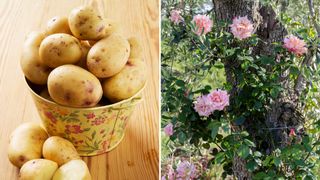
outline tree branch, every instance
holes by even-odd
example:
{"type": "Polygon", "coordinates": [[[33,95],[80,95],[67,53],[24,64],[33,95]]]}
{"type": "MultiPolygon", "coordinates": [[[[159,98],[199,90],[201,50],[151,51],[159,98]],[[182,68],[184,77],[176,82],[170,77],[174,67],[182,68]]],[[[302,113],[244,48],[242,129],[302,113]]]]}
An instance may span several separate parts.
{"type": "Polygon", "coordinates": [[[315,13],[314,11],[313,0],[307,0],[308,2],[309,10],[312,21],[313,24],[317,32],[318,36],[319,38],[320,36],[320,27],[318,23],[317,25],[315,13]]]}

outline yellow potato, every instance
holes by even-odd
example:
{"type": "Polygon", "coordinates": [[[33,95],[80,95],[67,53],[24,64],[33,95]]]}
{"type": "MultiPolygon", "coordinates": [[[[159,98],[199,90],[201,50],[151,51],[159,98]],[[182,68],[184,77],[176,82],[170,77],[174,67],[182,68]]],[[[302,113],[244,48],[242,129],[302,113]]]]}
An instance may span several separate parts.
{"type": "Polygon", "coordinates": [[[85,69],[87,69],[87,64],[86,66],[87,62],[86,64],[87,60],[87,55],[91,47],[90,43],[87,41],[81,41],[80,43],[81,45],[82,55],[79,62],[77,63],[76,64],[76,65],[81,67],[85,69]]]}
{"type": "Polygon", "coordinates": [[[46,29],[46,35],[56,34],[57,33],[62,33],[71,34],[72,36],[71,30],[70,30],[68,22],[68,18],[63,16],[57,16],[55,17],[54,17],[48,21],[46,29]]]}
{"type": "Polygon", "coordinates": [[[53,177],[53,180],[91,180],[91,176],[88,168],[85,162],[81,160],[72,160],[67,163],[61,166],[55,173],[53,177]]]}
{"type": "Polygon", "coordinates": [[[147,76],[146,73],[146,67],[145,63],[140,60],[134,60],[132,63],[128,62],[125,66],[119,73],[112,77],[105,79],[103,83],[102,84],[104,96],[114,103],[131,97],[139,91],[144,85],[146,81],[147,76]]]}
{"type": "Polygon", "coordinates": [[[79,41],[74,37],[68,34],[60,33],[56,34],[54,34],[47,37],[42,41],[40,47],[39,51],[40,57],[43,63],[50,67],[54,68],[65,64],[73,64],[79,61],[82,55],[81,46],[79,41]]]}
{"type": "Polygon", "coordinates": [[[10,137],[10,141],[8,151],[8,157],[11,163],[16,166],[20,167],[26,162],[33,159],[37,159],[41,158],[42,154],[42,146],[44,142],[48,137],[48,136],[45,130],[39,125],[35,123],[29,123],[24,123],[17,127],[13,132],[10,137]]]}
{"type": "Polygon", "coordinates": [[[54,174],[58,168],[58,164],[55,162],[50,160],[42,159],[35,159],[27,162],[21,167],[19,175],[19,180],[51,180],[54,174]]]}
{"type": "Polygon", "coordinates": [[[130,51],[129,62],[130,60],[131,59],[143,59],[143,49],[141,44],[139,40],[138,42],[138,39],[134,37],[132,37],[128,39],[128,41],[130,45],[130,51]]]}
{"type": "Polygon", "coordinates": [[[116,74],[121,71],[121,70],[125,65],[128,59],[130,51],[130,46],[127,40],[121,36],[116,34],[113,34],[106,38],[101,40],[92,46],[92,47],[89,51],[87,58],[87,66],[90,72],[99,78],[105,78],[110,77],[116,74]]]}
{"type": "Polygon", "coordinates": [[[70,161],[70,160],[79,159],[80,159],[80,157],[77,152],[75,148],[71,142],[63,138],[57,136],[53,136],[51,137],[50,137],[44,142],[43,147],[43,158],[51,160],[55,162],[60,166],[70,161]]]}
{"type": "Polygon", "coordinates": [[[50,74],[48,78],[48,88],[50,96],[54,101],[60,104],[73,107],[93,107],[98,103],[101,98],[103,93],[102,88],[100,82],[94,75],[80,67],[73,65],[63,65],[53,70],[50,74]]]}
{"type": "Polygon", "coordinates": [[[33,32],[28,35],[26,40],[23,46],[21,59],[20,60],[20,64],[23,72],[27,79],[31,81],[33,83],[43,85],[41,84],[46,84],[48,76],[51,70],[51,69],[42,63],[39,56],[39,47],[41,43],[44,38],[45,37],[43,33],[39,32],[33,32]]]}
{"type": "Polygon", "coordinates": [[[84,40],[98,40],[104,38],[106,35],[106,24],[102,17],[90,6],[83,6],[75,9],[71,12],[68,19],[69,19],[69,26],[73,35],[79,39],[84,40]]]}

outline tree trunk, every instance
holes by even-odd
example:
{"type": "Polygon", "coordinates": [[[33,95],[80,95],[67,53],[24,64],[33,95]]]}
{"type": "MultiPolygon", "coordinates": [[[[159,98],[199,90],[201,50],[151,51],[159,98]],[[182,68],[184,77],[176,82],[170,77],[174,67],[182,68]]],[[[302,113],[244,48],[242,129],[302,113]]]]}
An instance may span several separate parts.
{"type": "MultiPolygon", "coordinates": [[[[283,25],[276,19],[276,15],[273,9],[269,6],[261,6],[258,0],[213,0],[214,8],[217,21],[232,21],[233,18],[239,16],[246,16],[253,21],[256,35],[264,41],[254,48],[254,54],[265,55],[270,55],[272,52],[272,42],[282,42],[287,33],[287,32],[283,25]]],[[[288,72],[284,71],[280,79],[279,83],[286,91],[281,93],[277,99],[269,105],[269,111],[266,113],[265,122],[268,128],[286,127],[289,126],[297,127],[303,124],[304,120],[300,112],[301,107],[299,106],[298,97],[299,93],[295,90],[294,85],[290,84],[288,78],[288,72]]],[[[240,90],[238,86],[237,75],[234,71],[239,65],[235,59],[231,61],[227,60],[224,62],[227,81],[232,84],[233,87],[230,94],[231,107],[235,96],[236,97],[240,90]]],[[[269,143],[268,152],[272,152],[275,148],[281,148],[288,144],[288,129],[275,129],[270,131],[273,136],[268,143],[269,143]],[[270,143],[271,142],[278,142],[276,143],[270,143]]],[[[238,180],[247,179],[251,179],[251,174],[246,169],[246,161],[236,156],[233,161],[233,174],[238,180]]],[[[240,127],[236,127],[234,130],[245,129],[252,135],[250,132],[250,126],[247,121],[240,127]]],[[[306,82],[300,81],[298,83],[304,83],[306,82]]]]}

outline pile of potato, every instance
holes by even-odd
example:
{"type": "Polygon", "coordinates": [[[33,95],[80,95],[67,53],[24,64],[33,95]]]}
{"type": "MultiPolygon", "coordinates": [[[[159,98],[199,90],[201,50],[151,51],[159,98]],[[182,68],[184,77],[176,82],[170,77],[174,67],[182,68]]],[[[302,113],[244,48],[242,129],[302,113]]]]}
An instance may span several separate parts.
{"type": "Polygon", "coordinates": [[[11,135],[8,151],[8,156],[11,163],[20,168],[19,179],[24,180],[91,180],[91,175],[85,162],[81,160],[75,148],[72,143],[65,139],[57,136],[48,137],[47,133],[40,125],[33,123],[24,123],[15,129],[11,135]]]}
{"type": "Polygon", "coordinates": [[[146,66],[142,57],[142,46],[136,38],[131,38],[127,39],[116,32],[119,31],[119,25],[113,21],[102,17],[91,6],[84,6],[75,9],[70,13],[69,17],[55,17],[48,22],[45,32],[32,32],[27,38],[24,44],[22,53],[21,64],[22,69],[27,79],[34,84],[43,85],[48,85],[42,94],[48,91],[49,96],[47,98],[54,101],[59,104],[74,107],[92,107],[96,106],[104,95],[112,104],[131,97],[139,91],[144,85],[146,81],[146,66]]]}

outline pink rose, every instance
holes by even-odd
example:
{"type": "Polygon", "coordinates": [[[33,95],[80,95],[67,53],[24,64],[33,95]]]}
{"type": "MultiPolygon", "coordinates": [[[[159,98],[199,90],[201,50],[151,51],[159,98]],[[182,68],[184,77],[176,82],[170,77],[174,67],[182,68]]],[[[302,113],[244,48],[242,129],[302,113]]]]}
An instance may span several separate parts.
{"type": "Polygon", "coordinates": [[[246,16],[244,17],[236,17],[233,19],[233,23],[230,25],[231,31],[232,34],[237,38],[241,40],[247,38],[251,36],[253,32],[253,25],[251,21],[246,16]]]}
{"type": "Polygon", "coordinates": [[[94,126],[96,126],[104,123],[105,121],[105,119],[103,118],[95,118],[91,123],[92,126],[96,125],[94,126]]]}
{"type": "Polygon", "coordinates": [[[182,13],[178,10],[172,10],[170,13],[170,19],[174,24],[178,24],[183,21],[183,17],[179,14],[182,13]]]}
{"type": "Polygon", "coordinates": [[[196,102],[194,108],[198,113],[200,116],[204,116],[208,117],[213,111],[213,105],[210,98],[209,99],[208,95],[203,95],[199,97],[198,97],[196,102]]]}
{"type": "Polygon", "coordinates": [[[217,89],[219,90],[215,90],[211,92],[208,96],[212,103],[213,112],[214,110],[218,110],[220,111],[224,109],[225,107],[229,105],[229,96],[227,92],[228,91],[221,90],[217,89]]]}
{"type": "Polygon", "coordinates": [[[49,118],[51,122],[55,124],[57,121],[57,120],[53,115],[51,112],[44,111],[46,112],[44,113],[47,118],[49,118]]]}
{"type": "Polygon", "coordinates": [[[298,56],[302,56],[301,55],[306,53],[307,52],[306,43],[302,40],[301,40],[297,37],[293,35],[290,35],[284,39],[284,45],[283,45],[288,51],[293,53],[294,54],[298,56]]]}
{"type": "Polygon", "coordinates": [[[174,131],[173,130],[173,125],[174,124],[171,123],[167,124],[164,128],[164,133],[168,136],[169,136],[173,135],[174,131]]]}
{"type": "Polygon", "coordinates": [[[206,34],[209,32],[210,32],[213,26],[213,22],[212,21],[209,17],[210,16],[204,15],[197,15],[193,17],[193,22],[194,22],[196,27],[195,32],[198,36],[202,35],[202,31],[204,36],[206,34]]]}
{"type": "Polygon", "coordinates": [[[198,173],[196,168],[195,165],[187,161],[183,161],[179,163],[176,170],[177,172],[177,177],[182,179],[186,179],[190,180],[195,179],[198,177],[198,173]]]}
{"type": "Polygon", "coordinates": [[[296,136],[295,130],[296,129],[292,128],[290,130],[289,136],[292,137],[292,136],[296,136]]]}

